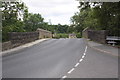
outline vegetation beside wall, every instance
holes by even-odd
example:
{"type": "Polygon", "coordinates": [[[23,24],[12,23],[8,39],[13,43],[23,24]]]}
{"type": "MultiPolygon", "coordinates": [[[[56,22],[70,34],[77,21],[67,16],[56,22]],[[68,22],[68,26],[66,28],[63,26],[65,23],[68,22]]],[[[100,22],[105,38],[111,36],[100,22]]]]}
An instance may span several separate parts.
{"type": "Polygon", "coordinates": [[[68,38],[68,34],[62,33],[57,33],[59,34],[54,34],[56,35],[52,38],[60,39],[58,38],[68,38]]]}
{"type": "Polygon", "coordinates": [[[82,36],[81,33],[76,33],[76,37],[79,38],[83,37],[82,36]]]}
{"type": "Polygon", "coordinates": [[[71,18],[71,21],[73,26],[77,32],[84,30],[87,26],[88,27],[95,30],[107,30],[111,31],[109,33],[109,35],[114,36],[120,36],[119,31],[120,33],[120,27],[119,29],[120,23],[120,2],[91,2],[93,3],[89,2],[85,2],[79,1],[79,5],[80,3],[79,7],[78,5],[79,11],[74,14],[71,18]]]}

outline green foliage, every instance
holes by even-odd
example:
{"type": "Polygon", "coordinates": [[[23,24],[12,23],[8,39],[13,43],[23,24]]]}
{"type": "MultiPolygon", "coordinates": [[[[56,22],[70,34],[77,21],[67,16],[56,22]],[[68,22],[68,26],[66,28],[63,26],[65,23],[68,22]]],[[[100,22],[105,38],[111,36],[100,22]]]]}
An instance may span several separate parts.
{"type": "Polygon", "coordinates": [[[79,38],[81,38],[81,36],[82,38],[81,33],[76,33],[76,37],[79,38]]]}
{"type": "Polygon", "coordinates": [[[28,18],[24,20],[25,26],[25,30],[28,31],[36,31],[38,27],[39,28],[43,28],[44,25],[45,27],[46,23],[43,22],[44,18],[41,18],[43,17],[39,14],[35,14],[29,13],[28,16],[28,18]]]}
{"type": "Polygon", "coordinates": [[[74,13],[76,14],[72,17],[71,18],[72,23],[73,21],[73,25],[74,25],[77,32],[82,32],[84,28],[89,27],[95,29],[97,28],[98,29],[97,25],[98,26],[99,26],[98,21],[95,17],[94,19],[94,14],[93,9],[89,8],[88,8],[84,10],[80,10],[82,11],[79,13],[74,13]]]}
{"type": "Polygon", "coordinates": [[[5,3],[3,0],[2,5],[2,40],[3,42],[8,40],[9,36],[8,37],[8,32],[24,32],[25,31],[24,28],[24,23],[21,19],[23,18],[20,18],[20,16],[24,16],[23,17],[24,20],[25,16],[27,16],[27,12],[28,10],[26,6],[25,6],[23,2],[9,2],[5,1],[5,3]]]}
{"type": "Polygon", "coordinates": [[[57,27],[57,33],[67,33],[68,25],[64,25],[58,24],[57,27]]]}
{"type": "Polygon", "coordinates": [[[114,2],[116,3],[109,2],[107,3],[102,3],[101,8],[95,8],[95,10],[96,16],[100,24],[101,28],[101,29],[108,30],[111,32],[108,34],[113,35],[120,36],[120,35],[117,34],[120,32],[120,27],[119,29],[120,23],[120,2],[114,2]]]}
{"type": "Polygon", "coordinates": [[[118,36],[118,32],[120,32],[120,28],[118,28],[120,25],[120,2],[102,2],[104,3],[96,2],[92,3],[88,2],[78,2],[80,3],[79,10],[80,8],[80,12],[75,13],[75,15],[71,17],[71,21],[74,26],[75,24],[75,28],[77,32],[81,32],[84,28],[89,27],[96,30],[108,30],[111,32],[108,34],[113,35],[114,35],[118,36]]]}
{"type": "MultiPolygon", "coordinates": [[[[19,2],[15,1],[16,2],[7,1],[3,1],[2,4],[2,10],[3,8],[2,13],[2,19],[6,20],[13,19],[18,19],[18,16],[21,16],[23,14],[27,14],[25,12],[29,11],[28,10],[26,6],[25,6],[23,2],[19,2]]],[[[20,19],[20,18],[19,17],[19,19],[20,19]]]]}
{"type": "Polygon", "coordinates": [[[13,24],[10,24],[3,27],[2,28],[2,36],[3,34],[2,39],[3,41],[7,41],[9,38],[8,33],[11,32],[25,32],[25,30],[23,28],[23,22],[19,21],[17,21],[13,24]]]}
{"type": "Polygon", "coordinates": [[[60,34],[54,34],[56,35],[52,38],[60,39],[58,38],[68,38],[68,34],[62,33],[58,33],[60,34]]]}
{"type": "Polygon", "coordinates": [[[59,24],[57,25],[49,25],[45,28],[48,30],[52,32],[53,33],[68,33],[68,30],[69,26],[67,25],[63,25],[59,24]]]}
{"type": "Polygon", "coordinates": [[[38,27],[39,28],[40,28],[51,31],[53,33],[67,33],[68,29],[69,26],[67,25],[60,25],[62,24],[54,25],[50,25],[46,22],[44,22],[44,18],[41,18],[43,17],[39,14],[34,14],[30,13],[29,12],[28,17],[25,21],[24,19],[25,26],[25,30],[28,31],[36,31],[38,27]]]}
{"type": "Polygon", "coordinates": [[[67,32],[67,33],[71,33],[75,32],[76,29],[75,29],[74,25],[72,25],[68,27],[67,32]]]}

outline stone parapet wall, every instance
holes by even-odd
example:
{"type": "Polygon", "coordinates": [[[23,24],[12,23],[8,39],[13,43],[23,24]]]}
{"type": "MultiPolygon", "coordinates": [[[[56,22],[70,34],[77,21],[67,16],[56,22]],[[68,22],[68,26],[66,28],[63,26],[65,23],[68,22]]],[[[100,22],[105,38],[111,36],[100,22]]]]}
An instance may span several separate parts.
{"type": "Polygon", "coordinates": [[[14,48],[15,47],[17,47],[24,44],[34,41],[38,39],[39,39],[39,33],[37,32],[10,32],[12,33],[8,33],[9,37],[9,41],[7,42],[3,42],[2,45],[2,51],[3,51],[14,48]]]}
{"type": "Polygon", "coordinates": [[[2,43],[2,51],[7,50],[12,48],[11,43],[11,41],[6,42],[2,43]]]}
{"type": "Polygon", "coordinates": [[[93,30],[89,30],[88,33],[88,38],[93,41],[94,41],[105,44],[106,42],[107,31],[105,30],[99,30],[101,31],[93,30]]]}
{"type": "Polygon", "coordinates": [[[3,42],[2,45],[2,51],[7,50],[12,48],[17,47],[19,46],[33,41],[44,38],[52,38],[52,33],[49,31],[41,29],[36,30],[38,31],[32,32],[14,32],[8,33],[9,37],[9,41],[7,42],[3,42]]]}
{"type": "Polygon", "coordinates": [[[39,31],[39,39],[46,38],[52,38],[52,32],[38,28],[37,31],[38,33],[39,31]]]}
{"type": "Polygon", "coordinates": [[[83,37],[91,40],[94,41],[105,44],[106,42],[106,36],[108,35],[108,31],[104,30],[93,30],[86,28],[87,29],[83,30],[82,35],[83,37]]]}
{"type": "Polygon", "coordinates": [[[82,31],[82,35],[84,38],[88,38],[88,32],[90,29],[88,27],[86,28],[82,31]]]}
{"type": "Polygon", "coordinates": [[[11,47],[16,47],[20,45],[34,41],[38,39],[39,39],[39,33],[37,32],[11,32],[13,33],[9,33],[9,35],[10,39],[9,39],[11,42],[13,46],[11,47]]]}

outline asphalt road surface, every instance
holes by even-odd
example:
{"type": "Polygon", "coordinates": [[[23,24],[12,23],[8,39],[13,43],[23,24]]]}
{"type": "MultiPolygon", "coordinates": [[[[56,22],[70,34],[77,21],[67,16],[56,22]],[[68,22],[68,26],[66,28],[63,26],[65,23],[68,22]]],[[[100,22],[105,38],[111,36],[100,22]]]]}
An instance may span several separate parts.
{"type": "Polygon", "coordinates": [[[45,41],[43,42],[28,48],[21,51],[12,55],[11,55],[4,57],[3,58],[3,68],[2,70],[3,74],[3,78],[117,78],[118,76],[118,61],[117,57],[111,56],[107,54],[103,53],[100,52],[93,49],[88,46],[87,45],[84,39],[51,39],[47,41],[45,41]]]}

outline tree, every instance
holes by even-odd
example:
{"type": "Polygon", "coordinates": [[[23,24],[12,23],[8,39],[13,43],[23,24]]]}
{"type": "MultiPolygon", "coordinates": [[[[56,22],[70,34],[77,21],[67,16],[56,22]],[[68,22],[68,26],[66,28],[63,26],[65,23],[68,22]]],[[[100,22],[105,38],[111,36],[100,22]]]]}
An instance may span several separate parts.
{"type": "Polygon", "coordinates": [[[108,30],[110,31],[110,35],[114,35],[118,36],[119,31],[120,33],[120,27],[119,29],[120,23],[120,2],[111,2],[105,3],[106,2],[102,3],[101,7],[98,7],[94,8],[95,14],[96,14],[96,18],[97,18],[100,24],[101,29],[108,30]]]}
{"type": "Polygon", "coordinates": [[[67,33],[68,25],[64,25],[58,24],[57,27],[57,32],[60,33],[67,33]]]}
{"type": "Polygon", "coordinates": [[[15,19],[16,20],[20,20],[25,16],[27,16],[23,14],[27,14],[25,13],[29,11],[28,10],[24,3],[22,2],[16,2],[18,1],[13,2],[7,1],[3,1],[2,4],[2,10],[3,8],[2,13],[2,17],[3,21],[6,20],[11,20],[15,19]]]}
{"type": "Polygon", "coordinates": [[[77,31],[81,31],[85,28],[88,27],[92,28],[96,30],[108,30],[110,31],[110,35],[117,35],[118,37],[118,32],[120,32],[120,29],[118,28],[120,25],[120,2],[93,2],[95,3],[87,2],[79,2],[80,4],[79,8],[80,12],[78,12],[73,16],[72,16],[71,20],[75,26],[76,30],[77,31]]]}
{"type": "Polygon", "coordinates": [[[28,19],[24,20],[25,26],[25,30],[28,31],[36,31],[38,27],[39,28],[45,28],[43,26],[47,25],[48,24],[43,22],[44,18],[41,18],[43,17],[39,14],[35,14],[29,13],[28,15],[28,19]]]}
{"type": "Polygon", "coordinates": [[[74,25],[70,25],[67,30],[67,33],[71,33],[75,32],[75,28],[74,25]]]}
{"type": "Polygon", "coordinates": [[[24,24],[22,20],[23,19],[24,19],[26,15],[28,10],[26,6],[25,6],[23,2],[16,2],[18,1],[13,2],[7,1],[3,1],[2,4],[2,27],[3,25],[2,30],[2,34],[3,32],[2,37],[3,35],[2,39],[3,41],[7,41],[8,39],[8,32],[24,32],[25,31],[24,28],[24,24]]]}

